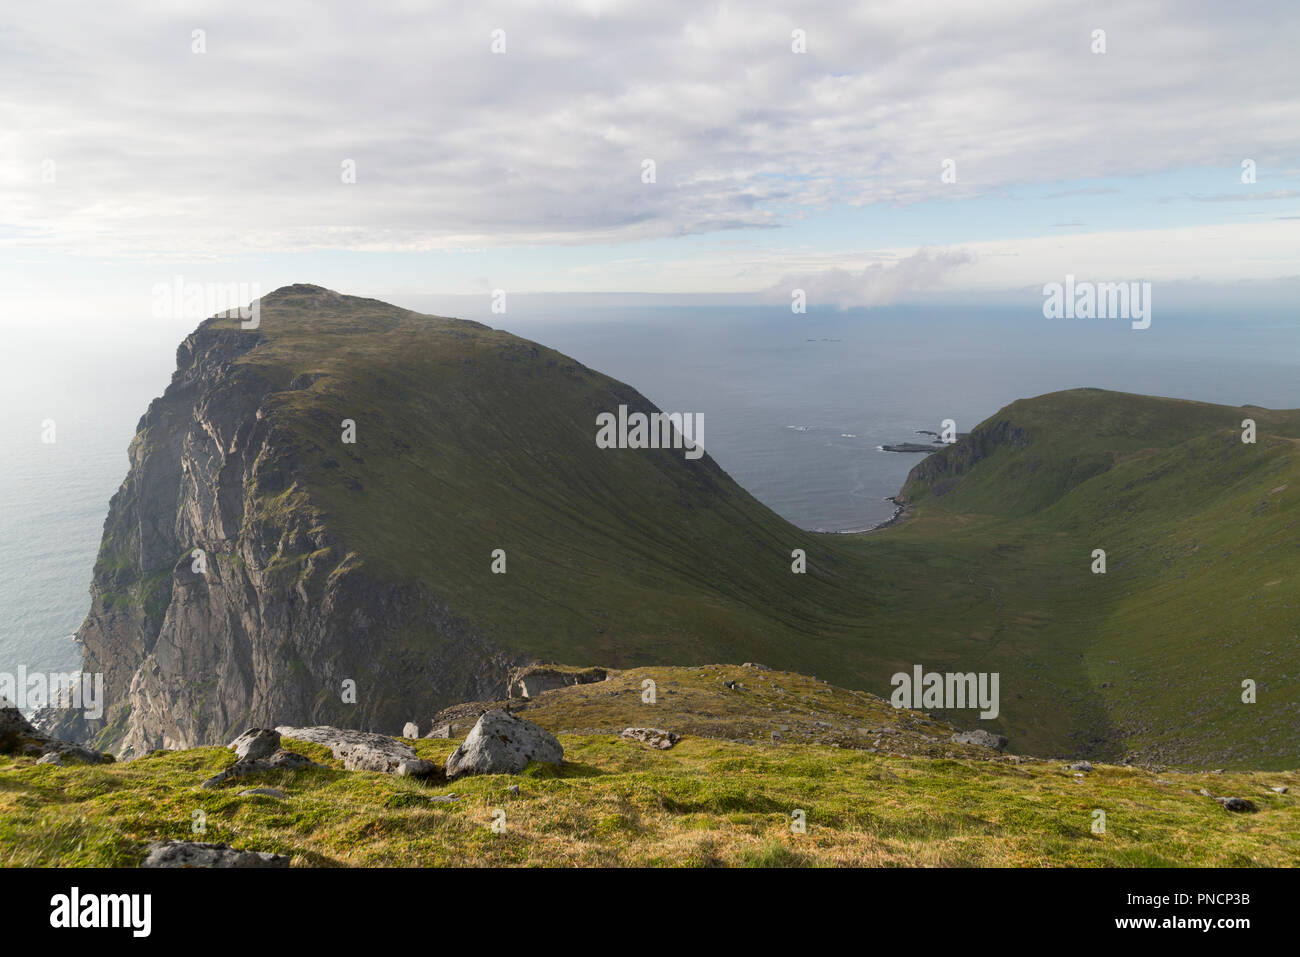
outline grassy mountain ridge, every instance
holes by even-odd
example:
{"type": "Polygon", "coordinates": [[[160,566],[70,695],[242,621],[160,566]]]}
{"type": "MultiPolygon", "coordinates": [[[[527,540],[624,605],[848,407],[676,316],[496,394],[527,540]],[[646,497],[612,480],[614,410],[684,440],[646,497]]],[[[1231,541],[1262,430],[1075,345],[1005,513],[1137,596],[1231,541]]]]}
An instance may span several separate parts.
{"type": "Polygon", "coordinates": [[[1016,588],[1023,606],[1031,589],[1050,595],[1051,618],[1035,628],[1036,653],[1049,670],[1073,656],[1081,664],[1081,686],[1061,693],[1078,695],[1082,689],[1107,716],[1115,740],[1154,759],[1227,763],[1251,759],[1294,763],[1300,752],[1300,603],[1294,599],[1300,563],[1300,520],[1295,493],[1300,487],[1300,414],[1076,389],[1014,403],[975,429],[974,446],[991,434],[1014,434],[1018,441],[998,443],[972,467],[965,449],[945,449],[914,469],[904,490],[923,516],[909,535],[942,529],[951,542],[974,541],[1004,553],[1006,573],[994,561],[981,569],[991,587],[1016,588]],[[1258,703],[1243,704],[1241,681],[1257,681],[1258,703]],[[1092,574],[1093,549],[1106,551],[1107,573],[1092,574]],[[1241,442],[1244,418],[1257,421],[1256,443],[1241,442]]]}
{"type": "Polygon", "coordinates": [[[792,527],[744,491],[709,456],[689,461],[680,450],[598,449],[594,440],[598,412],[656,409],[641,393],[546,347],[476,323],[428,316],[311,286],[290,286],[262,298],[260,328],[243,332],[236,317],[208,319],[183,350],[181,371],[136,441],[175,454],[140,458],[126,484],[167,486],[169,469],[184,473],[179,492],[154,492],[153,506],[110,515],[96,583],[152,610],[118,621],[96,599],[94,661],[113,660],[117,689],[132,672],[134,710],[153,706],[177,683],[194,689],[169,706],[207,715],[201,725],[149,728],[138,740],[224,741],[250,723],[356,723],[394,733],[404,720],[486,692],[484,671],[533,660],[632,666],[754,660],[888,696],[894,671],[999,671],[1002,683],[1001,717],[980,723],[972,711],[940,715],[955,724],[1001,731],[1021,753],[1137,758],[1218,766],[1294,767],[1297,694],[1294,494],[1300,415],[1078,389],[1015,402],[915,467],[902,494],[912,505],[910,521],[866,535],[822,535],[792,527]],[[196,537],[213,549],[219,574],[197,585],[178,562],[196,537]],[[337,678],[358,678],[360,705],[338,703],[337,678]],[[1239,442],[1240,419],[1251,414],[1260,424],[1255,446],[1239,442]],[[1259,704],[1240,705],[1240,679],[1259,681],[1259,704]],[[215,620],[222,629],[199,654],[192,635],[215,620]],[[259,693],[224,710],[221,703],[248,683],[259,693]],[[1092,549],[1107,549],[1107,574],[1090,573],[1092,549]],[[791,550],[807,551],[808,574],[791,574],[791,550]],[[507,573],[491,573],[493,549],[506,551],[507,573]],[[307,714],[274,714],[276,703],[291,699],[307,714]],[[135,532],[153,512],[162,512],[157,533],[135,532]],[[343,420],[356,423],[356,444],[341,442],[343,420]],[[224,674],[217,692],[202,685],[214,669],[224,674]]]}
{"type": "Polygon", "coordinates": [[[349,551],[379,576],[434,581],[449,604],[475,617],[491,616],[501,642],[527,653],[619,663],[640,655],[677,653],[700,660],[764,642],[755,635],[776,620],[784,631],[804,631],[843,583],[859,571],[828,550],[797,591],[786,588],[792,548],[819,550],[820,538],[781,521],[726,476],[708,456],[693,462],[674,450],[601,450],[594,443],[596,414],[626,404],[636,412],[656,409],[637,392],[551,350],[475,323],[421,317],[377,302],[359,314],[350,311],[353,299],[298,292],[265,304],[261,344],[237,361],[281,382],[311,378],[310,386],[275,394],[266,411],[293,440],[304,495],[349,551]],[[357,422],[357,445],[340,444],[340,424],[346,418],[357,422]],[[491,573],[491,551],[506,550],[507,574],[491,573]],[[327,303],[342,300],[342,319],[327,303]]]}

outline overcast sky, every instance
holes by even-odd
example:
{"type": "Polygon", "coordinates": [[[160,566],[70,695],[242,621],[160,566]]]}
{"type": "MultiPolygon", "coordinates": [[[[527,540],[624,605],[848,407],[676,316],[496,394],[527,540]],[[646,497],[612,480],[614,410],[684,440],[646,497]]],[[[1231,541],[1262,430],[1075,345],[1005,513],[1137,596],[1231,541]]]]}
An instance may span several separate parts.
{"type": "Polygon", "coordinates": [[[814,302],[860,305],[1038,287],[1063,276],[1227,285],[1250,295],[1294,300],[1300,264],[1300,18],[1295,2],[879,3],[537,2],[533,3],[203,2],[73,4],[44,0],[0,12],[0,279],[11,302],[75,301],[102,291],[129,299],[174,276],[275,286],[299,280],[364,294],[486,295],[487,291],[718,293],[776,301],[800,284],[814,302]],[[1255,183],[1242,182],[1244,160],[1254,161],[1255,183]],[[655,161],[655,182],[643,182],[646,159],[655,161]],[[492,52],[497,29],[506,51],[492,52]]]}

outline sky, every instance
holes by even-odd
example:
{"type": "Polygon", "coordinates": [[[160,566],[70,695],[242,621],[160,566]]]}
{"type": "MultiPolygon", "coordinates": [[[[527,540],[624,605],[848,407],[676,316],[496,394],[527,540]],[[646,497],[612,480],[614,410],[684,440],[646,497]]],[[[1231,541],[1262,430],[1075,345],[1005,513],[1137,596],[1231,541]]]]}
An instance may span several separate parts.
{"type": "Polygon", "coordinates": [[[566,3],[129,2],[96,5],[45,0],[0,12],[0,322],[75,330],[109,316],[146,315],[159,282],[243,283],[264,293],[294,281],[401,301],[425,297],[480,317],[493,290],[552,296],[551,304],[648,295],[679,302],[787,302],[799,287],[813,306],[857,307],[928,301],[1040,301],[1042,286],[1071,275],[1100,282],[1150,280],[1161,300],[1286,309],[1300,300],[1300,15],[1294,2],[923,2],[804,3],[586,0],[566,3]]]}

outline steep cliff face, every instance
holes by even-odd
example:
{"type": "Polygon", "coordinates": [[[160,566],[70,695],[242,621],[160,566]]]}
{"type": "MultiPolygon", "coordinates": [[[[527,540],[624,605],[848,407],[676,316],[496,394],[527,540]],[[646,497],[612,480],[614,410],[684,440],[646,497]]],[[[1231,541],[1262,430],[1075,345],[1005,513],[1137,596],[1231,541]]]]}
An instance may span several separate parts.
{"type": "MultiPolygon", "coordinates": [[[[421,583],[377,580],[331,534],[309,492],[299,483],[295,436],[285,432],[275,413],[276,384],[256,367],[236,362],[263,341],[262,335],[205,324],[180,345],[173,382],[142,418],[129,452],[130,472],[111,503],[92,587],[92,608],[79,633],[87,671],[104,673],[108,705],[103,721],[82,729],[126,755],[221,741],[246,726],[284,721],[395,726],[410,717],[405,701],[485,698],[504,693],[506,671],[513,662],[421,583]],[[435,640],[421,655],[392,646],[395,635],[416,632],[435,640]],[[346,699],[344,681],[356,684],[356,703],[346,699]]],[[[290,392],[308,380],[290,381],[290,392]]]]}
{"type": "Polygon", "coordinates": [[[797,656],[788,636],[818,620],[846,558],[828,553],[794,599],[771,601],[788,579],[791,547],[818,547],[739,488],[708,456],[687,459],[681,449],[606,449],[595,444],[596,414],[623,406],[650,412],[656,408],[633,390],[548,349],[480,324],[428,316],[310,286],[291,286],[262,298],[260,328],[246,331],[232,315],[209,319],[179,347],[174,380],[143,416],[131,446],[129,474],[111,504],[92,584],[92,608],[79,633],[86,670],[105,674],[106,716],[93,724],[57,715],[50,730],[131,754],[224,741],[251,725],[330,724],[396,732],[410,719],[459,701],[504,697],[510,668],[536,661],[624,663],[762,656],[789,662],[797,656]]]}
{"type": "Polygon", "coordinates": [[[1008,420],[995,418],[982,423],[970,434],[926,457],[910,471],[904,487],[913,494],[922,489],[938,498],[954,487],[959,479],[997,450],[1002,448],[1023,449],[1030,445],[1030,436],[1027,431],[1008,420]]]}

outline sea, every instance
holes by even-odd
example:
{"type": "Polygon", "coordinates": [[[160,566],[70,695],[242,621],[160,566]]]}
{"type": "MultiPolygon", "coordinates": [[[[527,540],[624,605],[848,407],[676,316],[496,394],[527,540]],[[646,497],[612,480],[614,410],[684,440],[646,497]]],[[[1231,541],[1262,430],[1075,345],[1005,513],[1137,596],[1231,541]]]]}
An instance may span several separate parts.
{"type": "MultiPolygon", "coordinates": [[[[894,495],[920,455],[881,451],[885,444],[929,441],[948,418],[964,433],[1014,399],[1085,386],[1230,404],[1300,408],[1300,324],[1293,315],[1185,311],[1160,313],[1145,331],[1116,320],[1046,320],[1039,314],[990,307],[902,306],[792,314],[788,307],[646,307],[535,309],[519,321],[499,315],[490,323],[551,347],[637,388],[663,410],[704,414],[706,450],[733,478],[778,514],[804,529],[840,532],[868,529],[892,517],[894,495]]],[[[109,501],[127,473],[127,447],[148,404],[170,381],[177,335],[37,338],[0,359],[0,449],[0,672],[76,670],[80,663],[73,635],[89,609],[89,583],[109,501]]]]}

